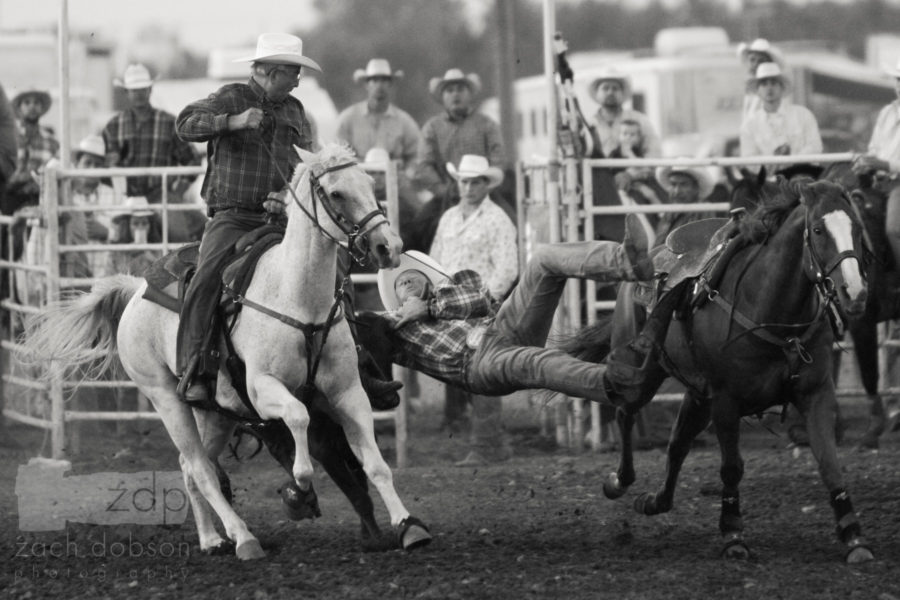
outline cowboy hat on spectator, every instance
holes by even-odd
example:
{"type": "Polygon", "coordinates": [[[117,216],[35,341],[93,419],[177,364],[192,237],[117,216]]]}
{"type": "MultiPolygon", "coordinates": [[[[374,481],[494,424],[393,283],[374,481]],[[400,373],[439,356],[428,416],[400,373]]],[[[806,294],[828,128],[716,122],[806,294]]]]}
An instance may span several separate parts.
{"type": "Polygon", "coordinates": [[[154,82],[148,70],[144,65],[135,63],[127,66],[121,79],[114,79],[114,85],[129,90],[144,89],[152,86],[154,82]]]}
{"type": "Polygon", "coordinates": [[[757,67],[754,80],[757,84],[764,79],[778,79],[785,88],[789,87],[790,83],[790,79],[784,73],[779,65],[774,62],[764,62],[757,67]]]}
{"type": "Polygon", "coordinates": [[[388,151],[381,147],[376,146],[367,151],[363,162],[373,164],[385,165],[391,161],[388,151]]]}
{"type": "Polygon", "coordinates": [[[150,209],[150,205],[146,197],[142,196],[128,196],[119,210],[114,211],[111,216],[113,220],[124,217],[149,217],[154,215],[156,212],[150,209]]]}
{"type": "Polygon", "coordinates": [[[737,53],[739,58],[744,61],[748,60],[749,54],[755,52],[767,55],[771,62],[775,62],[782,66],[784,65],[784,58],[781,51],[767,40],[762,38],[759,38],[750,43],[741,42],[737,47],[737,53]]]}
{"type": "Polygon", "coordinates": [[[714,185],[713,181],[708,172],[705,168],[696,166],[665,166],[657,168],[656,175],[658,182],[668,191],[670,187],[669,177],[673,174],[683,174],[688,176],[695,180],[699,189],[699,198],[704,199],[713,191],[714,185]]]}
{"type": "Polygon", "coordinates": [[[460,164],[458,168],[450,162],[446,163],[446,167],[449,174],[453,179],[458,180],[464,178],[468,179],[478,177],[483,177],[487,179],[489,188],[497,187],[502,181],[504,177],[503,171],[499,168],[490,166],[487,158],[479,155],[468,154],[461,157],[460,164]]]}
{"type": "Polygon", "coordinates": [[[22,101],[29,97],[33,97],[42,103],[41,117],[48,112],[51,106],[52,102],[50,94],[47,91],[30,88],[18,93],[13,99],[11,103],[13,108],[18,115],[19,111],[19,106],[22,101]]]}
{"type": "Polygon", "coordinates": [[[283,33],[263,33],[258,38],[255,56],[236,59],[232,62],[255,62],[275,64],[293,65],[307,68],[319,72],[323,71],[315,61],[303,55],[303,43],[299,37],[283,33]]]}
{"type": "Polygon", "coordinates": [[[392,79],[398,79],[403,77],[404,73],[402,70],[392,71],[389,61],[381,58],[373,58],[369,60],[365,69],[357,69],[353,75],[354,82],[359,83],[377,77],[382,77],[392,79]]]}
{"type": "Polygon", "coordinates": [[[429,280],[433,286],[449,277],[439,263],[426,254],[415,250],[410,250],[402,253],[399,266],[393,269],[379,269],[377,276],[378,289],[383,304],[386,309],[391,311],[396,310],[401,306],[395,290],[395,284],[398,277],[408,270],[416,270],[422,272],[429,280]]]}
{"type": "Polygon", "coordinates": [[[625,99],[630,97],[632,92],[630,81],[628,75],[611,66],[606,66],[601,72],[589,85],[589,92],[592,99],[596,99],[597,90],[601,83],[608,81],[616,81],[622,88],[625,99]]]}
{"type": "Polygon", "coordinates": [[[73,153],[73,159],[77,162],[82,155],[86,154],[105,159],[106,153],[105,143],[101,135],[91,134],[82,139],[78,146],[73,153]]]}
{"type": "Polygon", "coordinates": [[[481,88],[481,81],[479,76],[474,73],[464,74],[462,70],[457,68],[452,68],[445,72],[444,77],[435,77],[430,80],[429,85],[429,91],[436,99],[440,101],[443,90],[448,84],[459,82],[465,83],[469,87],[472,94],[477,94],[481,88]]]}

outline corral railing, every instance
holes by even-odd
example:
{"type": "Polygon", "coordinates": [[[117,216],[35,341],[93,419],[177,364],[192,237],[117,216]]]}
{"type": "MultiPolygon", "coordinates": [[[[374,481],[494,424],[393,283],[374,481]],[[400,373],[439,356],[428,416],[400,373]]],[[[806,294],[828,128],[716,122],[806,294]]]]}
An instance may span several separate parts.
{"type": "MultiPolygon", "coordinates": [[[[137,387],[133,382],[112,380],[72,382],[53,377],[41,379],[15,361],[15,354],[22,348],[15,339],[27,315],[36,314],[44,304],[62,298],[66,291],[89,288],[97,278],[68,276],[60,273],[61,256],[71,253],[155,251],[161,255],[182,245],[169,240],[169,217],[173,212],[205,210],[205,206],[194,203],[170,203],[168,180],[174,177],[204,175],[205,167],[112,168],[91,169],[59,168],[49,165],[43,174],[39,216],[32,218],[32,226],[45,228],[41,264],[26,264],[20,261],[0,261],[0,271],[12,291],[23,272],[37,275],[40,294],[24,294],[33,301],[16,301],[13,295],[2,300],[2,307],[8,312],[6,326],[7,334],[0,344],[11,360],[5,361],[10,371],[2,374],[5,404],[2,413],[8,419],[50,431],[52,457],[63,458],[66,448],[66,424],[79,421],[130,421],[160,418],[144,400],[136,411],[100,411],[80,410],[67,406],[66,398],[75,388],[120,390],[137,387]],[[114,202],[106,204],[73,205],[71,183],[74,178],[122,178],[132,176],[159,176],[163,182],[161,202],[146,207],[160,215],[162,241],[158,243],[126,244],[60,244],[61,221],[70,213],[87,213],[122,212],[124,197],[117,197],[114,202]]],[[[385,201],[388,217],[396,231],[399,226],[399,207],[396,163],[376,164],[363,163],[362,167],[369,172],[385,173],[385,201]]],[[[392,420],[395,424],[397,465],[405,466],[407,459],[407,398],[401,389],[401,402],[396,410],[375,412],[375,420],[392,420]]],[[[356,273],[351,277],[354,285],[372,285],[377,281],[374,274],[356,273]]],[[[15,218],[2,216],[0,224],[8,233],[9,256],[12,256],[12,228],[15,218]]],[[[404,368],[400,378],[409,379],[404,368]]],[[[34,277],[27,285],[35,286],[34,277]]]]}

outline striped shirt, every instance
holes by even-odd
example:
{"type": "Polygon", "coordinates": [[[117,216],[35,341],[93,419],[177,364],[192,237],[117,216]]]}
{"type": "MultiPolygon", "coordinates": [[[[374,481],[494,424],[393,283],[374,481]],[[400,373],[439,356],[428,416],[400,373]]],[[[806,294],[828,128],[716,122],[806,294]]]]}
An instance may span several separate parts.
{"type": "MultiPolygon", "coordinates": [[[[465,369],[474,351],[466,341],[475,329],[488,327],[492,323],[498,306],[485,288],[479,275],[470,269],[454,273],[451,278],[435,285],[429,305],[433,318],[410,322],[395,332],[401,349],[398,356],[394,357],[397,363],[409,367],[441,380],[459,385],[464,381],[465,369]]],[[[395,322],[399,320],[397,313],[388,313],[387,317],[395,322]]]]}
{"type": "Polygon", "coordinates": [[[447,162],[458,166],[463,155],[472,154],[483,156],[487,158],[491,166],[504,167],[506,157],[499,126],[491,118],[479,113],[472,113],[461,119],[451,116],[445,110],[443,114],[433,117],[425,123],[422,129],[422,138],[418,152],[415,181],[419,186],[436,194],[441,194],[448,185],[456,186],[446,169],[447,162]]]}
{"type": "Polygon", "coordinates": [[[178,134],[182,139],[192,142],[207,142],[208,167],[201,191],[210,211],[236,207],[260,212],[268,193],[282,189],[289,183],[294,169],[299,160],[293,145],[311,151],[313,143],[312,131],[301,102],[292,96],[287,96],[283,101],[275,102],[266,97],[263,88],[251,78],[248,84],[230,84],[222,87],[207,98],[191,103],[178,116],[176,126],[178,134]],[[250,108],[261,108],[266,114],[260,129],[228,131],[228,117],[240,114],[250,108]]]}
{"type": "Polygon", "coordinates": [[[49,161],[57,156],[60,146],[51,128],[34,123],[19,121],[16,128],[18,150],[17,167],[16,172],[30,179],[31,172],[40,172],[49,161]]]}
{"type": "MultiPolygon", "coordinates": [[[[148,113],[138,113],[130,109],[121,112],[112,118],[103,129],[102,134],[106,147],[107,159],[117,158],[116,167],[150,167],[199,165],[200,161],[189,144],[178,137],[175,132],[175,116],[152,107],[148,113]]],[[[127,196],[154,196],[160,193],[162,180],[160,176],[148,177],[127,177],[127,196]]]]}

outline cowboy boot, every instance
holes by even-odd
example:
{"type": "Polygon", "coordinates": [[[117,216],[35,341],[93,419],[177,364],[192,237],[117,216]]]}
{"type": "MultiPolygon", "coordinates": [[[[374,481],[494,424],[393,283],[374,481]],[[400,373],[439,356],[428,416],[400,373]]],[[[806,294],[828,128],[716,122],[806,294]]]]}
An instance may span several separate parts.
{"type": "Polygon", "coordinates": [[[391,410],[397,407],[400,401],[398,390],[402,388],[403,384],[397,381],[387,379],[377,364],[363,347],[358,346],[359,356],[359,372],[361,384],[369,399],[373,410],[380,411],[391,410]]]}
{"type": "Polygon", "coordinates": [[[634,280],[641,281],[648,281],[653,279],[655,273],[653,264],[649,254],[649,250],[653,242],[636,214],[628,214],[625,218],[625,231],[622,244],[633,272],[634,280]]]}

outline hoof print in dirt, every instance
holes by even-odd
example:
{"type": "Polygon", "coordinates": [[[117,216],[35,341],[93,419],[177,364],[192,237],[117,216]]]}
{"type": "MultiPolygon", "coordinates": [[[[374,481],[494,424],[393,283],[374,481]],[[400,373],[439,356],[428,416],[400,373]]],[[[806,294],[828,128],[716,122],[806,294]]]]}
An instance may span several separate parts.
{"type": "Polygon", "coordinates": [[[241,560],[253,560],[260,559],[265,557],[265,553],[257,539],[251,539],[237,546],[235,552],[236,556],[241,560]]]}
{"type": "Polygon", "coordinates": [[[405,550],[411,550],[423,547],[432,541],[432,537],[426,525],[421,521],[413,516],[409,516],[398,525],[398,535],[400,543],[400,547],[405,550]]]}

